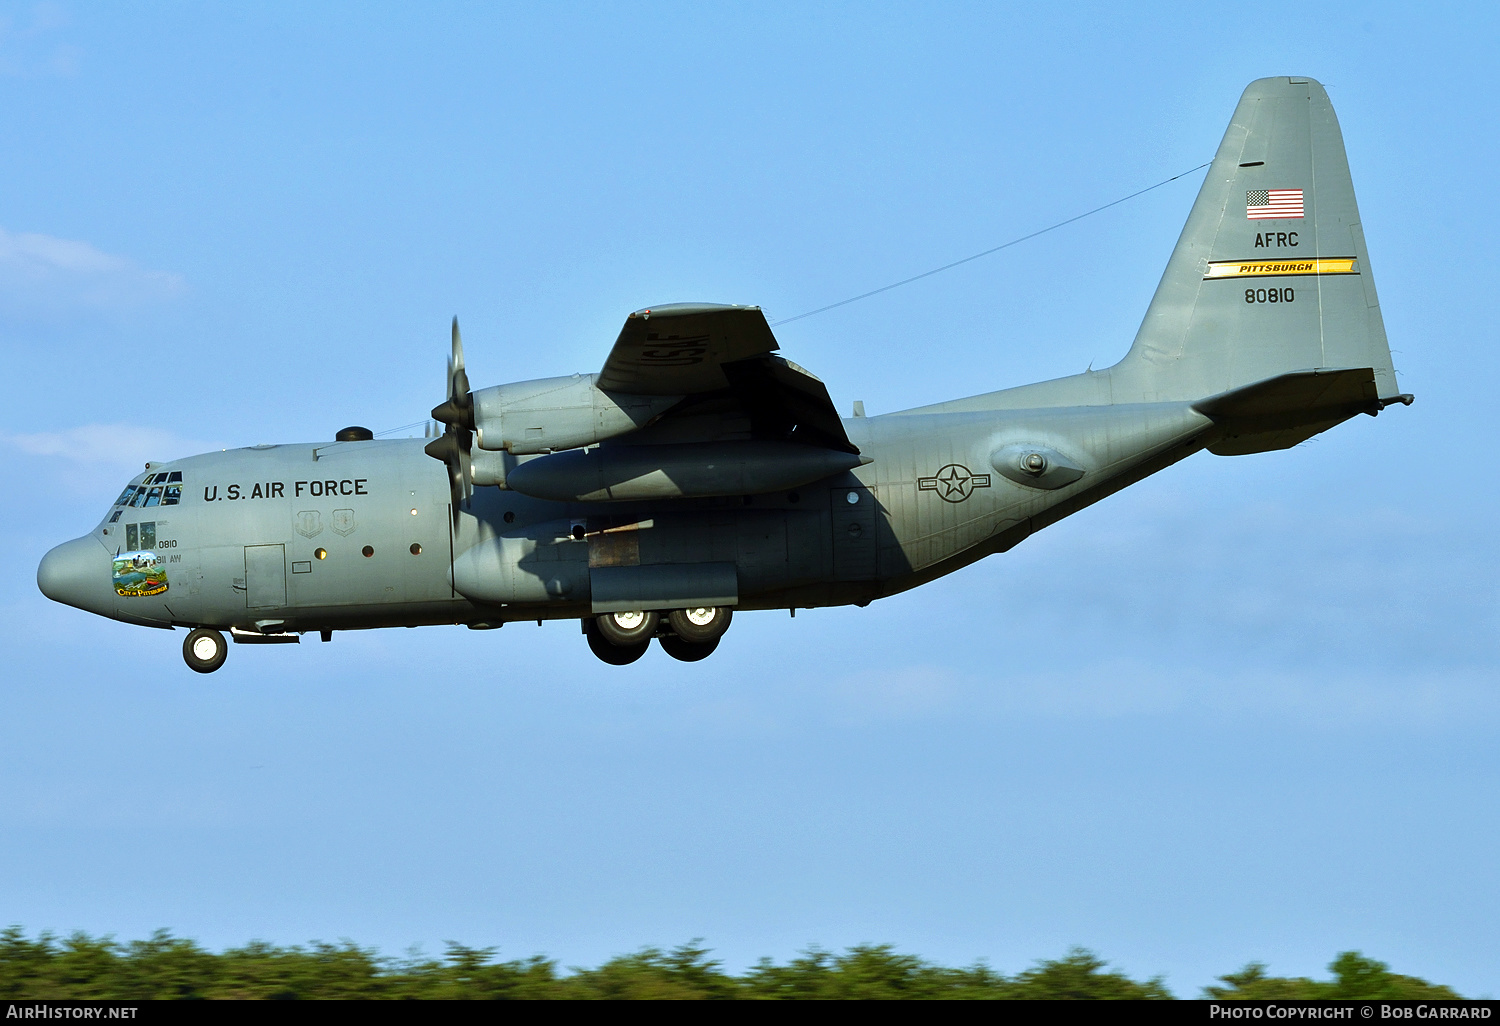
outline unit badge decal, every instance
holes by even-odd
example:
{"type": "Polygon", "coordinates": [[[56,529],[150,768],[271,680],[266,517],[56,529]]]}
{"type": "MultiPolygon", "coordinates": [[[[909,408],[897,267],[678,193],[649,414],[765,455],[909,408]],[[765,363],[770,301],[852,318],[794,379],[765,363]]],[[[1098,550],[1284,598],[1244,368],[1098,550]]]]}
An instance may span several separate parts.
{"type": "Polygon", "coordinates": [[[976,475],[970,472],[967,467],[959,464],[949,464],[938,471],[935,476],[918,478],[918,489],[924,491],[936,491],[943,500],[953,503],[962,502],[970,496],[975,488],[987,488],[991,486],[991,477],[987,474],[976,475]]]}
{"type": "Polygon", "coordinates": [[[301,511],[296,514],[296,529],[299,534],[310,539],[322,531],[321,513],[313,509],[312,511],[301,511]]]}
{"type": "Polygon", "coordinates": [[[353,509],[337,509],[332,512],[331,519],[331,526],[334,532],[342,536],[348,536],[355,528],[355,518],[353,509]]]}

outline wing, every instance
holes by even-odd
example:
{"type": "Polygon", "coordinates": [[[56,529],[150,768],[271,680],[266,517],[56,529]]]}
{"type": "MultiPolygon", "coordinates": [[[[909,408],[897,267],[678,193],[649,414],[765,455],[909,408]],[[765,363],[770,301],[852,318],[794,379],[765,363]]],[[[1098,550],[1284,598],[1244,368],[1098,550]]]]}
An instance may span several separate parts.
{"type": "Polygon", "coordinates": [[[628,317],[598,377],[597,388],[610,393],[685,397],[647,431],[663,441],[705,441],[744,437],[786,440],[858,454],[858,450],[849,440],[824,384],[804,369],[773,354],[780,347],[759,307],[698,304],[676,304],[637,311],[628,317]]]}
{"type": "Polygon", "coordinates": [[[596,385],[603,390],[645,395],[689,395],[722,390],[729,384],[721,370],[722,365],[774,352],[779,347],[759,307],[700,304],[674,304],[630,313],[606,361],[596,385]]]}

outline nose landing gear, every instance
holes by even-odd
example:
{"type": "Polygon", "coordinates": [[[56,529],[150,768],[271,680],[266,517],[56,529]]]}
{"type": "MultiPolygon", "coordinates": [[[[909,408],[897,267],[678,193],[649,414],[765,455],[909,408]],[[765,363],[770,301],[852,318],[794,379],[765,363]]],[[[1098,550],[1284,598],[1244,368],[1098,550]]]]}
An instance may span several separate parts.
{"type": "Polygon", "coordinates": [[[183,656],[188,668],[200,673],[212,673],[222,666],[227,656],[227,643],[223,634],[215,629],[199,628],[191,631],[185,640],[183,647],[183,656]]]}

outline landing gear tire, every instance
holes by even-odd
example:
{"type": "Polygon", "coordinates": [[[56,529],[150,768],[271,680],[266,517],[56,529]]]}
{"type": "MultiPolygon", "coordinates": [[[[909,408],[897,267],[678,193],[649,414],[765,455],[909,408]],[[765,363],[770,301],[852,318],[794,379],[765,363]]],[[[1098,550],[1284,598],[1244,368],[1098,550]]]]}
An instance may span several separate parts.
{"type": "Polygon", "coordinates": [[[674,659],[686,662],[698,661],[712,654],[718,646],[720,638],[716,637],[706,642],[691,642],[674,635],[664,635],[658,639],[661,649],[674,659]]]}
{"type": "Polygon", "coordinates": [[[598,633],[608,642],[621,647],[630,647],[647,644],[656,632],[659,621],[659,613],[652,611],[624,611],[601,614],[595,618],[594,623],[598,633]]]}
{"type": "Polygon", "coordinates": [[[215,671],[223,665],[227,656],[228,647],[224,635],[217,630],[201,628],[190,631],[183,645],[183,657],[188,667],[197,672],[207,674],[215,671]]]}
{"type": "Polygon", "coordinates": [[[589,647],[598,658],[611,665],[626,665],[635,661],[642,657],[649,647],[650,637],[633,645],[619,645],[606,639],[595,623],[590,625],[585,632],[589,647]]]}
{"type": "Polygon", "coordinates": [[[727,607],[699,607],[672,611],[668,615],[669,625],[678,638],[685,642],[703,644],[717,641],[729,627],[733,612],[727,607]]]}

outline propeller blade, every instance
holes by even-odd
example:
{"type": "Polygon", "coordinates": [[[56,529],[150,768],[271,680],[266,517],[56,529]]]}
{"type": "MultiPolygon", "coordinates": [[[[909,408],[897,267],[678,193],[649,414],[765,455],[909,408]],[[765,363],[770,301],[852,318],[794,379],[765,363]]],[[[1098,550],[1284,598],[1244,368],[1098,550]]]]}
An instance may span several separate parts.
{"type": "Polygon", "coordinates": [[[448,363],[447,400],[432,410],[432,418],[450,427],[470,431],[474,429],[473,402],[468,378],[464,366],[462,344],[458,323],[455,315],[452,326],[452,352],[448,363]]]}
{"type": "Polygon", "coordinates": [[[468,502],[473,495],[471,450],[474,431],[473,400],[465,367],[460,330],[456,315],[452,323],[452,348],[447,367],[447,399],[431,411],[433,419],[446,425],[444,432],[430,441],[423,449],[428,455],[445,463],[449,476],[454,524],[458,523],[461,506],[468,502]]]}
{"type": "Polygon", "coordinates": [[[456,400],[467,395],[471,391],[464,364],[461,335],[456,315],[452,322],[452,354],[450,368],[450,386],[449,397],[456,400]]]}

